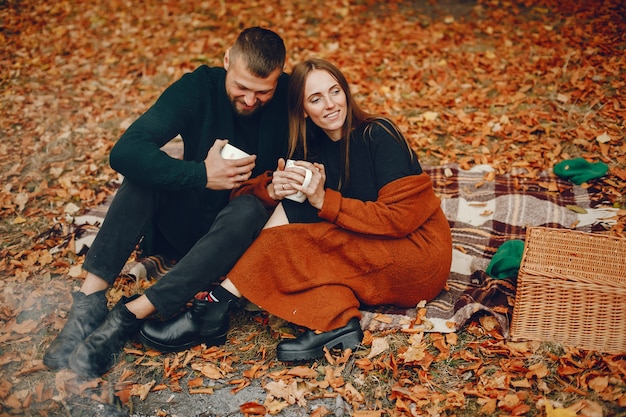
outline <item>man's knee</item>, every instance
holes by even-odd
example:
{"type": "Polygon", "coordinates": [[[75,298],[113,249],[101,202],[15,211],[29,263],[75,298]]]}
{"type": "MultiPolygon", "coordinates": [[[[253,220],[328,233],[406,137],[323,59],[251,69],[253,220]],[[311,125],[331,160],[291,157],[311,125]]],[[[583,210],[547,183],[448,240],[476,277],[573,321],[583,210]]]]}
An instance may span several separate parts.
{"type": "Polygon", "coordinates": [[[232,200],[229,205],[235,206],[238,210],[250,215],[265,216],[268,214],[266,209],[263,205],[260,199],[252,195],[242,195],[232,200]]]}
{"type": "Polygon", "coordinates": [[[262,203],[257,197],[250,195],[244,195],[234,198],[229,204],[220,214],[221,220],[231,222],[235,229],[248,229],[261,230],[270,215],[262,203]]]}

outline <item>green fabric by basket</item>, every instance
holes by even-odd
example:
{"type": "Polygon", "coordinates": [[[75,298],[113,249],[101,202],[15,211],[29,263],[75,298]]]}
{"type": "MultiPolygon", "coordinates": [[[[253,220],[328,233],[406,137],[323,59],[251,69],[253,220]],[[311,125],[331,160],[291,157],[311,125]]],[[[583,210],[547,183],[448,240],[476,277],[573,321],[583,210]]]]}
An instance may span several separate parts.
{"type": "Polygon", "coordinates": [[[498,249],[492,259],[485,272],[491,277],[500,279],[511,278],[517,276],[521,263],[524,247],[524,241],[520,240],[511,240],[502,244],[498,249]]]}

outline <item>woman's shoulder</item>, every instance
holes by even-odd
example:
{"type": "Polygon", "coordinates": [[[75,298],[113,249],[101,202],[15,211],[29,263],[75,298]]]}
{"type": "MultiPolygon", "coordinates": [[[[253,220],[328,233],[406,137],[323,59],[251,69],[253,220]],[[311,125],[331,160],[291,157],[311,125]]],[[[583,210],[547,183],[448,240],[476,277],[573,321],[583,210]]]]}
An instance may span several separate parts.
{"type": "Polygon", "coordinates": [[[376,141],[385,141],[389,139],[399,140],[403,140],[403,136],[396,124],[388,118],[380,116],[368,121],[362,124],[357,130],[360,136],[361,136],[365,139],[376,141]]]}

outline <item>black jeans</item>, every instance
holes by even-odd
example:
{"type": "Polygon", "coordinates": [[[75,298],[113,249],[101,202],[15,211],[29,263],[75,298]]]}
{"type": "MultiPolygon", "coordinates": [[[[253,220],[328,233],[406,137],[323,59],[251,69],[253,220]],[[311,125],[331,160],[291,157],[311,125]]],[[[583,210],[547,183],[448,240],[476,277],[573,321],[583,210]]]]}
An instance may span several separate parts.
{"type": "Polygon", "coordinates": [[[220,277],[225,276],[261,231],[269,215],[259,199],[249,194],[235,198],[214,215],[207,212],[198,194],[158,192],[124,181],[113,200],[100,230],[86,256],[83,268],[112,284],[142,237],[150,230],[158,230],[157,238],[170,240],[167,245],[183,255],[171,270],[144,292],[159,313],[167,317],[174,314],[199,291],[205,290],[220,277]],[[167,212],[174,213],[171,207],[178,207],[179,212],[167,219],[167,227],[160,227],[159,223],[164,223],[163,206],[169,207],[167,212]],[[170,239],[167,235],[176,235],[170,239]]]}

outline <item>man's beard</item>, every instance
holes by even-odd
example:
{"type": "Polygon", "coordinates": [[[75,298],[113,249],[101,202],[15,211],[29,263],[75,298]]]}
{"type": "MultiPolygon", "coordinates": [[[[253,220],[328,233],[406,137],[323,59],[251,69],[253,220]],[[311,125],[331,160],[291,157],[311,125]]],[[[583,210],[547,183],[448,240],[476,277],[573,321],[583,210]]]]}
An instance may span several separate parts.
{"type": "Polygon", "coordinates": [[[262,103],[258,102],[251,108],[247,109],[243,109],[240,107],[238,107],[238,103],[240,104],[242,103],[234,99],[230,98],[230,102],[233,109],[236,114],[241,117],[249,117],[255,115],[260,109],[263,106],[262,103]]]}

